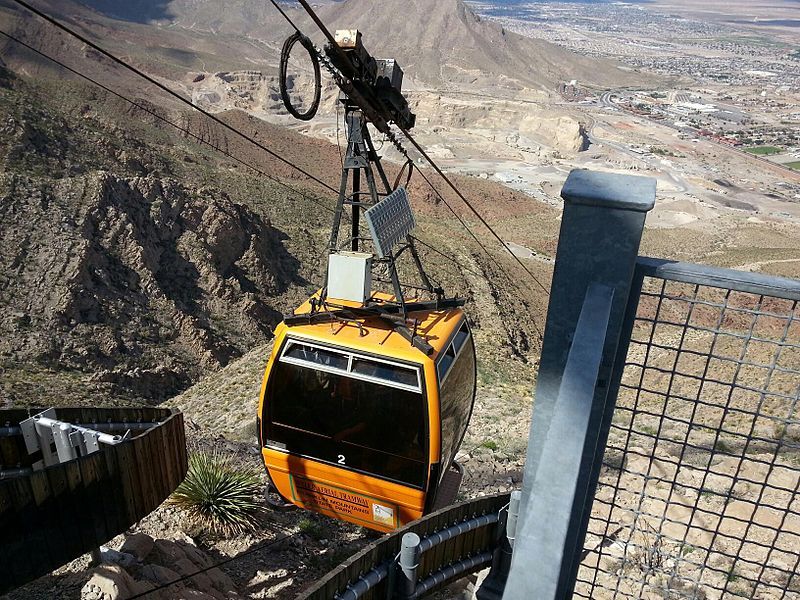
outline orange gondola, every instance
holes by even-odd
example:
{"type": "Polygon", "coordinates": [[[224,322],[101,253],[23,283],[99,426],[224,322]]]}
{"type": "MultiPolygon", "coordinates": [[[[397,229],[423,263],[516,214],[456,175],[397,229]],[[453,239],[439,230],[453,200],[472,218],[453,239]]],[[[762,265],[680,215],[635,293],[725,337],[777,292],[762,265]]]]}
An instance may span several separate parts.
{"type": "MultiPolygon", "coordinates": [[[[339,100],[343,104],[347,129],[347,153],[343,156],[341,184],[330,237],[328,268],[324,287],[279,325],[262,386],[258,415],[263,457],[273,488],[288,503],[382,531],[393,529],[455,500],[462,474],[454,459],[466,431],[473,408],[476,385],[476,352],[461,299],[447,298],[425,273],[411,232],[416,225],[407,193],[399,183],[407,167],[407,185],[414,169],[410,159],[391,187],[371,140],[368,123],[390,136],[389,121],[407,130],[413,127],[416,119],[401,91],[403,72],[394,60],[373,59],[363,46],[358,30],[341,30],[326,50],[327,60],[349,76],[339,100]],[[396,264],[402,255],[410,256],[419,275],[419,286],[401,285],[396,264]],[[350,208],[349,236],[340,239],[342,220],[350,208]],[[391,292],[371,290],[380,281],[391,285],[391,292]],[[408,302],[403,292],[412,287],[418,299],[408,302]]],[[[305,120],[313,117],[318,101],[305,113],[291,106],[286,70],[294,43],[300,41],[315,62],[320,60],[312,43],[301,36],[291,36],[284,48],[281,65],[282,96],[290,112],[305,120]]]]}
{"type": "MultiPolygon", "coordinates": [[[[410,344],[380,318],[366,316],[350,322],[279,326],[264,379],[259,408],[263,458],[273,485],[286,502],[379,530],[388,531],[452,502],[461,477],[452,467],[471,415],[475,396],[476,368],[475,348],[464,311],[457,309],[416,311],[408,315],[418,321],[417,334],[429,340],[434,352],[427,354],[410,344]]],[[[310,313],[311,306],[309,302],[296,311],[300,315],[310,313]]]]}

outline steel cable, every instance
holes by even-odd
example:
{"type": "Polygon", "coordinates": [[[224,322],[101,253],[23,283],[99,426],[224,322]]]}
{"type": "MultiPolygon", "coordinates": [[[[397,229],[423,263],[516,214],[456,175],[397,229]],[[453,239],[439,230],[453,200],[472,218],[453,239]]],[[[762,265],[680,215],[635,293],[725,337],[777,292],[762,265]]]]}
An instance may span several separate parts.
{"type": "Polygon", "coordinates": [[[44,53],[12,35],[0,29],[0,34],[30,51],[53,63],[122,100],[130,104],[136,108],[171,126],[194,139],[199,143],[204,144],[246,167],[280,185],[288,190],[297,194],[302,198],[319,206],[329,212],[336,212],[316,199],[315,199],[272,176],[255,166],[239,158],[206,140],[184,127],[150,109],[144,105],[131,99],[88,76],[76,70],[57,59],[44,53]]]}
{"type": "MultiPolygon", "coordinates": [[[[398,125],[398,128],[426,161],[449,186],[512,257],[518,264],[542,290],[545,294],[549,295],[549,291],[502,239],[464,195],[453,183],[410,133],[407,129],[398,125]]],[[[340,56],[346,64],[350,64],[349,59],[339,47],[333,36],[306,0],[297,0],[306,11],[314,22],[329,41],[332,47],[340,56]]],[[[290,21],[289,16],[283,13],[285,18],[290,21]]],[[[297,30],[296,25],[292,24],[297,30]]],[[[398,145],[395,139],[395,144],[398,145]]]]}
{"type": "Polygon", "coordinates": [[[203,568],[174,580],[161,585],[153,589],[130,596],[126,600],[135,600],[149,595],[170,587],[176,584],[190,579],[196,576],[229,563],[237,561],[257,552],[278,544],[299,534],[301,532],[297,531],[292,533],[288,533],[282,537],[256,546],[241,553],[218,562],[210,566],[203,568]]]}
{"type": "Polygon", "coordinates": [[[318,178],[267,147],[250,136],[230,125],[223,120],[188,100],[172,89],[156,80],[139,69],[121,59],[59,21],[36,8],[24,0],[11,0],[15,3],[90,47],[113,62],[134,73],[177,100],[199,112],[219,125],[247,141],[330,191],[338,194],[338,190],[318,178]]]}
{"type": "MultiPolygon", "coordinates": [[[[60,22],[34,7],[24,0],[12,0],[17,4],[59,29],[95,50],[113,62],[132,72],[181,102],[194,109],[221,126],[244,139],[334,193],[339,193],[336,189],[270,149],[251,137],[235,128],[214,115],[196,105],[165,85],[157,81],[139,69],[129,64],[60,22]]],[[[546,289],[513,253],[482,217],[458,190],[413,138],[407,132],[400,129],[418,150],[484,224],[540,286],[547,293],[546,289]]],[[[421,174],[428,184],[491,259],[491,256],[475,235],[444,199],[428,178],[421,174]]],[[[327,36],[333,38],[306,3],[300,2],[310,11],[314,20],[327,36]]],[[[271,1],[298,33],[299,29],[278,5],[271,1]]],[[[329,60],[320,60],[331,71],[329,60]]],[[[394,143],[400,145],[395,138],[394,143]]],[[[86,77],[76,72],[79,76],[86,77]]]]}

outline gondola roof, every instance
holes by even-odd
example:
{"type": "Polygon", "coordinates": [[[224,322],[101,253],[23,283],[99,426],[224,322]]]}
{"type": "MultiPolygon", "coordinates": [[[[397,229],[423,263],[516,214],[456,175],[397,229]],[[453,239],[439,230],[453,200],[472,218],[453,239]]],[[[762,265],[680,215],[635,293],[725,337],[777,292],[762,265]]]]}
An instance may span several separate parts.
{"type": "MultiPolygon", "coordinates": [[[[324,343],[331,344],[366,353],[375,353],[410,362],[419,362],[426,355],[413,346],[388,323],[378,316],[359,316],[352,319],[330,322],[296,325],[291,326],[290,334],[324,343]]],[[[449,340],[461,322],[463,313],[461,309],[448,308],[439,310],[425,310],[409,312],[408,319],[416,319],[418,323],[416,333],[425,339],[435,350],[428,358],[435,360],[439,353],[445,349],[449,340]]],[[[310,314],[313,308],[312,299],[318,298],[317,293],[295,310],[295,315],[310,314]]],[[[381,292],[374,292],[370,298],[371,302],[395,302],[395,296],[381,292]]],[[[361,303],[337,300],[335,304],[350,308],[362,308],[361,303]]]]}

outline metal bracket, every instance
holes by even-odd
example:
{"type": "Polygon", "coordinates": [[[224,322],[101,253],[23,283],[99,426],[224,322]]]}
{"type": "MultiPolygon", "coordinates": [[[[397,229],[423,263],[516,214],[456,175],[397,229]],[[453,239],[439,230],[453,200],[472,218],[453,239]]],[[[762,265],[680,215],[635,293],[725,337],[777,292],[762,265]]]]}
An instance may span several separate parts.
{"type": "Polygon", "coordinates": [[[130,438],[130,429],[122,436],[109,434],[58,420],[55,408],[50,408],[21,422],[20,428],[27,452],[31,455],[39,451],[42,455],[42,460],[36,462],[32,467],[36,470],[66,462],[99,451],[100,444],[115,445],[130,438]]]}

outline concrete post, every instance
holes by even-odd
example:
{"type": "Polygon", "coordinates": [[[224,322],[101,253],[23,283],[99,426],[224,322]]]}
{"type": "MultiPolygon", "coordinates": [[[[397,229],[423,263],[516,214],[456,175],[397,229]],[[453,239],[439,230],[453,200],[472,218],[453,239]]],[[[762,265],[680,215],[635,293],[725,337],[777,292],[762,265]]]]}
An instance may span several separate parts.
{"type": "MultiPolygon", "coordinates": [[[[656,180],[651,178],[576,170],[571,172],[563,188],[564,208],[537,383],[524,477],[518,531],[524,531],[526,519],[538,517],[528,513],[533,483],[540,466],[544,445],[553,421],[559,390],[581,311],[590,286],[599,284],[609,289],[612,296],[607,332],[593,397],[579,473],[563,473],[563,477],[577,478],[578,484],[565,551],[580,556],[578,546],[584,535],[615,398],[608,398],[608,394],[646,215],[654,207],[656,180]]],[[[565,556],[565,566],[560,573],[557,598],[569,598],[574,584],[575,559],[565,556]]],[[[515,552],[511,570],[525,569],[525,562],[537,560],[535,556],[515,552]]],[[[506,594],[505,598],[528,598],[518,586],[512,595],[506,594]]]]}

